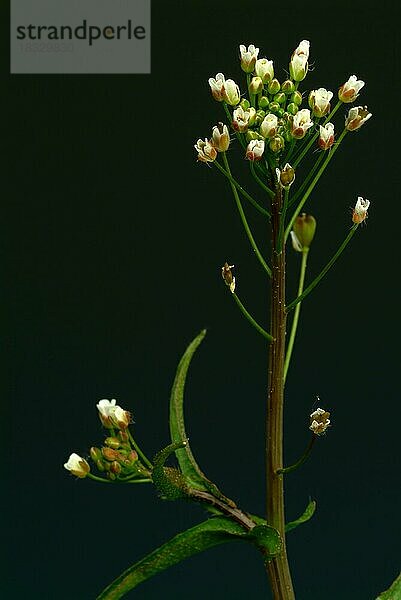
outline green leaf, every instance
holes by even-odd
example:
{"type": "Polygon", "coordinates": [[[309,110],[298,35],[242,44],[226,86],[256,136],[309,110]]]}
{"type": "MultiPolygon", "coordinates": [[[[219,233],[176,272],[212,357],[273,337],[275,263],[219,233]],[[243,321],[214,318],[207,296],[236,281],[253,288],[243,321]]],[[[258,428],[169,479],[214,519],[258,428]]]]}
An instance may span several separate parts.
{"type": "Polygon", "coordinates": [[[313,515],[315,511],[316,507],[316,501],[311,500],[305,510],[303,514],[297,519],[293,521],[286,524],[285,527],[285,531],[287,532],[295,528],[299,525],[309,520],[313,515]]]}
{"type": "Polygon", "coordinates": [[[231,506],[235,506],[232,500],[228,499],[206,476],[202,471],[196,461],[191,451],[186,432],[185,427],[183,406],[184,402],[184,391],[187,373],[193,356],[206,334],[206,330],[202,330],[188,346],[178,365],[174,382],[172,387],[170,399],[170,430],[171,440],[173,444],[187,441],[186,446],[175,451],[182,473],[189,484],[193,487],[204,491],[208,491],[231,506]]]}
{"type": "Polygon", "coordinates": [[[264,524],[259,524],[253,528],[249,534],[249,537],[253,539],[258,548],[262,550],[265,555],[270,559],[280,553],[282,546],[282,541],[279,532],[272,527],[264,524]]]}
{"type": "Polygon", "coordinates": [[[389,589],[383,592],[378,596],[376,600],[401,600],[401,572],[400,574],[397,578],[393,583],[389,589]]]}
{"type": "Polygon", "coordinates": [[[116,579],[98,596],[97,600],[117,600],[144,581],[189,557],[219,544],[242,539],[249,540],[250,538],[244,528],[228,519],[220,517],[214,517],[177,535],[169,541],[126,570],[116,579]]]}

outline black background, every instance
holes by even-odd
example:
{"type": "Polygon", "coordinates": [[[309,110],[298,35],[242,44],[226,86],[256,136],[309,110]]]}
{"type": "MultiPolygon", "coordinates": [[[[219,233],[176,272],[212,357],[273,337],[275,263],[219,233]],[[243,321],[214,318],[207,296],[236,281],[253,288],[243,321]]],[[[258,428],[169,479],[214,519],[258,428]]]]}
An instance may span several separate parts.
{"type": "MultiPolygon", "coordinates": [[[[333,426],[302,470],[287,476],[286,498],[288,520],[298,517],[311,497],[317,500],[317,513],[310,522],[287,536],[298,600],[372,599],[393,580],[399,568],[400,532],[398,343],[399,335],[399,78],[400,66],[394,2],[368,6],[362,4],[209,2],[176,0],[152,5],[152,75],[29,75],[5,76],[2,94],[9,100],[2,118],[4,150],[2,244],[2,334],[4,350],[3,477],[8,483],[4,522],[9,573],[2,585],[8,598],[90,599],[130,564],[177,533],[205,518],[202,509],[192,505],[160,502],[151,486],[128,487],[75,480],[62,467],[72,450],[85,455],[90,445],[102,443],[102,432],[94,406],[100,398],[114,398],[134,414],[136,436],[149,456],[168,443],[168,395],[177,362],[187,343],[205,326],[209,332],[191,367],[187,391],[187,427],[193,449],[204,471],[246,510],[264,514],[264,404],[266,392],[266,349],[264,343],[242,318],[219,276],[225,259],[235,264],[239,295],[260,322],[267,324],[267,283],[242,230],[227,183],[214,170],[198,163],[192,146],[198,137],[210,136],[211,126],[223,117],[221,106],[213,101],[206,79],[220,71],[245,86],[238,59],[238,45],[253,43],[275,64],[278,79],[284,79],[289,56],[301,39],[310,39],[312,69],[301,89],[324,87],[334,90],[353,73],[367,82],[359,100],[368,105],[374,117],[357,133],[348,135],[307,206],[319,223],[310,259],[309,277],[317,273],[346,235],[357,195],[371,199],[369,223],[360,230],[332,272],[302,306],[301,324],[288,381],[286,400],[286,463],[296,460],[308,440],[307,419],[317,396],[332,415],[333,426]]],[[[224,545],[181,564],[138,587],[129,598],[267,598],[267,584],[262,561],[250,545],[224,545]]],[[[289,251],[289,296],[294,296],[298,257],[289,251]]],[[[229,153],[240,174],[245,166],[235,143],[229,153]]],[[[256,235],[261,244],[265,229],[255,219],[256,235]]],[[[342,108],[335,121],[340,130],[345,112],[342,108]]]]}

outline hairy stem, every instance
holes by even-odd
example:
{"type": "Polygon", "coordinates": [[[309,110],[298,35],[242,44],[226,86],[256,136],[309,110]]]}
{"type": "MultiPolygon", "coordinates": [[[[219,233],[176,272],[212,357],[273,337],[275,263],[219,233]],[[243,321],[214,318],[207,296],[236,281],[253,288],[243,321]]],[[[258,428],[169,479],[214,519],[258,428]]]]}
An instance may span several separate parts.
{"type": "Polygon", "coordinates": [[[282,551],[278,556],[266,563],[266,567],[273,593],[274,600],[294,600],[294,594],[288,562],[286,550],[283,476],[277,472],[283,468],[283,423],[285,336],[286,324],[285,297],[285,247],[283,243],[278,246],[283,204],[282,190],[277,188],[272,204],[272,273],[271,296],[271,333],[274,338],[269,347],[268,373],[269,377],[267,405],[266,444],[267,522],[278,530],[283,540],[282,551]]]}

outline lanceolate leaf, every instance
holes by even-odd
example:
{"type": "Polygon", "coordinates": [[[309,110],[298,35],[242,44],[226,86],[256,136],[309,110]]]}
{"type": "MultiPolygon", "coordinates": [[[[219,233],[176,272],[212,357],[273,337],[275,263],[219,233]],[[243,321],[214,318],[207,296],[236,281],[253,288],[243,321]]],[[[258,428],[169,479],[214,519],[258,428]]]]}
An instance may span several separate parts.
{"type": "Polygon", "coordinates": [[[389,589],[379,595],[376,600],[401,600],[401,572],[400,574],[397,578],[393,583],[389,589]]]}
{"type": "MultiPolygon", "coordinates": [[[[204,338],[206,334],[206,330],[202,330],[188,346],[178,365],[174,382],[172,387],[170,399],[170,433],[172,443],[178,443],[187,440],[187,434],[185,428],[183,402],[184,404],[184,391],[187,373],[193,355],[204,338]]],[[[198,465],[191,451],[189,443],[184,447],[176,450],[176,456],[183,474],[192,487],[202,490],[206,490],[230,505],[234,505],[234,503],[223,495],[216,486],[207,478],[198,465]]]]}
{"type": "Polygon", "coordinates": [[[219,544],[242,539],[249,539],[247,532],[239,525],[228,519],[220,517],[214,517],[176,536],[125,571],[98,596],[97,600],[117,600],[144,581],[173,565],[178,563],[187,558],[219,544]]]}
{"type": "Polygon", "coordinates": [[[316,507],[316,502],[312,500],[311,500],[308,505],[303,514],[297,519],[293,521],[286,524],[285,527],[285,531],[287,532],[295,528],[299,525],[309,520],[313,515],[315,511],[316,507]]]}

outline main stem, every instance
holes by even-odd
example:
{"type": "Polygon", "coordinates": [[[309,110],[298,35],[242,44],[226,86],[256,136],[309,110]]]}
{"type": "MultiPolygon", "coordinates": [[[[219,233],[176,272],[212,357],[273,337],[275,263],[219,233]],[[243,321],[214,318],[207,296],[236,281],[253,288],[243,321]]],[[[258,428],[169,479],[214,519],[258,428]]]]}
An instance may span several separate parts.
{"type": "Polygon", "coordinates": [[[267,562],[266,567],[275,600],[295,600],[286,551],[285,532],[284,493],[283,475],[277,474],[278,470],[283,468],[283,420],[284,386],[285,337],[286,329],[285,292],[285,244],[283,239],[279,248],[280,219],[283,207],[283,197],[281,188],[278,188],[272,201],[271,215],[272,231],[272,271],[271,294],[271,334],[274,338],[269,347],[269,361],[268,366],[269,382],[267,404],[266,451],[267,513],[267,523],[279,531],[283,542],[282,551],[277,557],[267,562]]]}

